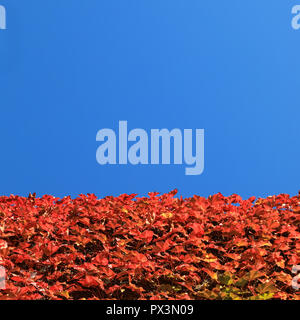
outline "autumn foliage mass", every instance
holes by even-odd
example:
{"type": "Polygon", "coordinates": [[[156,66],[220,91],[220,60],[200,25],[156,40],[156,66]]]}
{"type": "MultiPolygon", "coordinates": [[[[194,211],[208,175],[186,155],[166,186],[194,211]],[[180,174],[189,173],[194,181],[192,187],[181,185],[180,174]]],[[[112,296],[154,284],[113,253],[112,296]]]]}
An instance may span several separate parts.
{"type": "Polygon", "coordinates": [[[13,196],[0,198],[0,265],[6,269],[6,288],[0,291],[0,299],[102,299],[290,299],[300,300],[300,292],[292,287],[293,274],[292,267],[300,264],[300,196],[281,195],[243,200],[238,194],[227,197],[217,194],[206,198],[198,196],[184,199],[175,197],[176,191],[165,194],[150,193],[148,197],[137,197],[133,195],[124,195],[99,199],[94,195],[82,195],[75,199],[68,197],[61,199],[46,195],[40,198],[33,195],[26,197],[13,196]]]}

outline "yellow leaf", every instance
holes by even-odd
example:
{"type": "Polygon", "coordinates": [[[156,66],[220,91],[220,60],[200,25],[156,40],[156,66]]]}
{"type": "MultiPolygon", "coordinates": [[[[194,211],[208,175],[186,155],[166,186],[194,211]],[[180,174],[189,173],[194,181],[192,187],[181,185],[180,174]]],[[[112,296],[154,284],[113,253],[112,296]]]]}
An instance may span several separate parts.
{"type": "Polygon", "coordinates": [[[172,218],[173,214],[170,212],[164,212],[166,213],[162,213],[161,216],[167,219],[168,219],[172,218]]]}

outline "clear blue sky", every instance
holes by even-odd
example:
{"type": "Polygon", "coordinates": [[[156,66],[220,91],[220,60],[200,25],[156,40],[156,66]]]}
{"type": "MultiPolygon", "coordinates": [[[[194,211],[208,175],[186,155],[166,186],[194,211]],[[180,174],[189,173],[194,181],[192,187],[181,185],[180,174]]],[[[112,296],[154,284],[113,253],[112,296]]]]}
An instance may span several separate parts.
{"type": "Polygon", "coordinates": [[[1,150],[0,165],[1,171],[0,194],[5,195],[13,194],[26,195],[30,192],[60,196],[93,193],[99,196],[133,193],[143,195],[150,191],[166,192],[178,187],[180,195],[189,196],[196,194],[207,196],[221,191],[225,196],[236,192],[244,197],[285,193],[296,194],[300,188],[300,59],[300,32],[291,28],[291,8],[300,1],[222,0],[62,0],[0,0],[7,10],[7,30],[0,30],[0,66],[1,150]],[[95,139],[98,130],[105,127],[117,129],[118,120],[127,120],[130,128],[143,128],[148,131],[153,128],[205,128],[205,172],[199,176],[184,176],[184,166],[99,166],[95,157],[98,145],[95,139]]]}

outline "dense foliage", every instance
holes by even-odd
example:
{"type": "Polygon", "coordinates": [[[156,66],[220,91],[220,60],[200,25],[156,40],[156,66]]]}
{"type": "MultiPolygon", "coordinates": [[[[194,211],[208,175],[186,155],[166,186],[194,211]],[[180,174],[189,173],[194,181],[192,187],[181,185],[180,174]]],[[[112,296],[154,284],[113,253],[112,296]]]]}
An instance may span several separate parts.
{"type": "Polygon", "coordinates": [[[284,194],[265,198],[243,200],[237,195],[226,197],[220,194],[205,198],[198,196],[185,199],[175,197],[176,191],[159,196],[150,192],[149,197],[135,198],[135,194],[98,199],[93,195],[82,195],[74,200],[69,197],[61,199],[46,195],[41,198],[31,195],[27,198],[18,196],[0,197],[0,265],[5,267],[7,276],[6,289],[0,291],[0,299],[275,299],[300,299],[300,292],[292,288],[292,267],[300,263],[300,196],[291,197],[284,194]]]}

